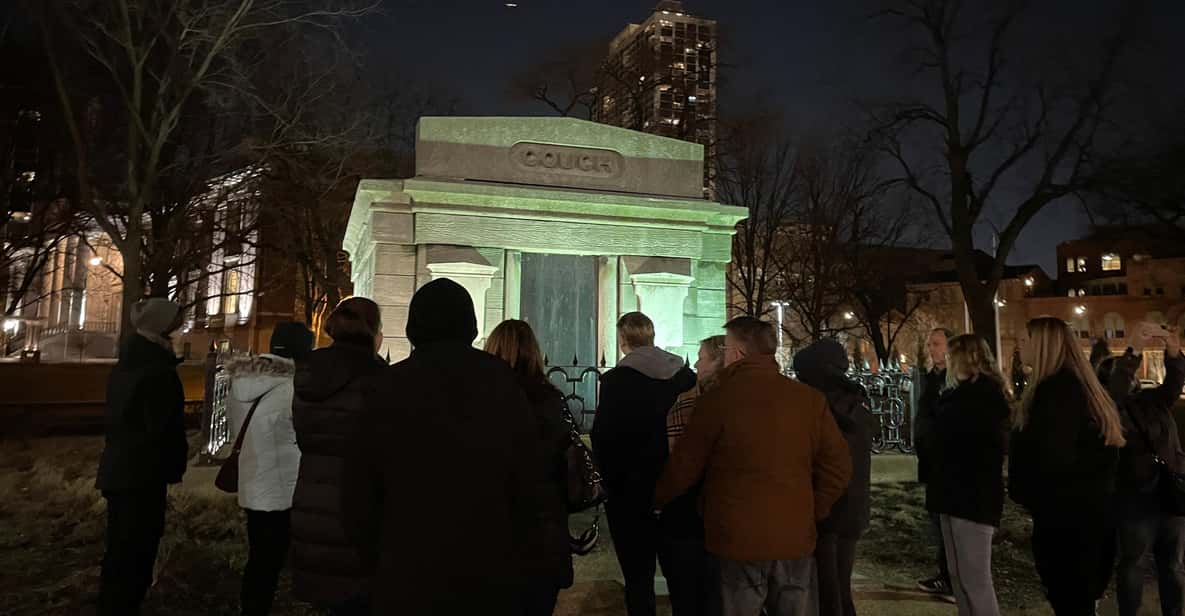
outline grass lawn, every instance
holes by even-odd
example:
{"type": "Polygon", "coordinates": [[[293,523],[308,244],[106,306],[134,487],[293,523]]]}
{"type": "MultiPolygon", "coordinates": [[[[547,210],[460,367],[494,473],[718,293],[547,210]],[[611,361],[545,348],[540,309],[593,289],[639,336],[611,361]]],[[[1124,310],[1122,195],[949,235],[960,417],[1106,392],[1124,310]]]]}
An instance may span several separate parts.
{"type": "MultiPolygon", "coordinates": [[[[104,502],[93,484],[101,437],[54,437],[32,440],[27,447],[8,441],[0,442],[0,546],[0,615],[85,614],[97,588],[105,518],[104,502]]],[[[179,616],[233,615],[238,613],[238,583],[246,552],[244,519],[233,498],[212,488],[213,469],[191,469],[184,485],[171,491],[167,530],[158,560],[158,580],[145,605],[145,613],[179,616]]],[[[875,457],[872,526],[861,543],[857,569],[858,609],[862,615],[954,616],[955,608],[902,589],[933,571],[933,551],[924,539],[927,526],[919,487],[913,483],[913,459],[903,456],[875,457]]],[[[1046,614],[1028,551],[1029,522],[1020,510],[1010,506],[996,540],[994,555],[995,582],[1005,614],[1012,616],[1046,614]]],[[[559,615],[622,616],[620,579],[610,540],[602,522],[602,540],[595,553],[577,560],[577,585],[562,596],[559,615]]],[[[306,615],[314,613],[291,599],[284,576],[273,614],[306,615]]],[[[1155,599],[1150,595],[1145,605],[1151,615],[1155,599]]],[[[1114,614],[1113,607],[1105,604],[1103,614],[1114,614]]],[[[574,528],[587,521],[576,518],[574,528]]],[[[473,522],[480,525],[480,512],[473,522]]]]}

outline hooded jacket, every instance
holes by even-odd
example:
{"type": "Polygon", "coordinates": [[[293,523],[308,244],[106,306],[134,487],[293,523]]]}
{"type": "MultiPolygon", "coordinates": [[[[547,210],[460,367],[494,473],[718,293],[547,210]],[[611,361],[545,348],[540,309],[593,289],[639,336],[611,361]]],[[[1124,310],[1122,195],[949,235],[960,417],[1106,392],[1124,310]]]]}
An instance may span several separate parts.
{"type": "Polygon", "coordinates": [[[106,414],[106,437],[97,475],[96,488],[107,491],[139,489],[180,482],[186,469],[188,454],[184,417],[184,392],[176,368],[181,361],[168,349],[140,334],[132,334],[125,339],[118,361],[108,380],[106,414]]]}
{"type": "Polygon", "coordinates": [[[239,457],[239,480],[238,501],[242,508],[258,511],[283,511],[291,508],[300,464],[300,451],[297,445],[292,413],[295,366],[292,360],[269,354],[254,357],[238,358],[229,361],[226,368],[231,380],[229,411],[233,433],[228,442],[232,443],[237,439],[252,404],[259,401],[245,435],[239,457]]]}
{"type": "Polygon", "coordinates": [[[1185,356],[1179,354],[1175,357],[1166,357],[1164,363],[1166,372],[1163,384],[1156,388],[1127,393],[1140,363],[1139,357],[1118,359],[1118,364],[1112,373],[1109,388],[1119,407],[1127,443],[1120,453],[1116,494],[1121,514],[1137,516],[1159,511],[1157,492],[1159,473],[1156,457],[1168,462],[1176,472],[1185,471],[1185,455],[1182,451],[1177,427],[1172,410],[1185,385],[1185,356]]]}
{"type": "Polygon", "coordinates": [[[539,434],[527,399],[514,372],[504,361],[471,346],[476,334],[474,308],[466,290],[448,279],[437,279],[418,290],[409,307],[407,334],[414,347],[409,358],[383,370],[366,401],[367,413],[351,441],[342,486],[342,504],[346,527],[359,554],[375,569],[371,614],[477,615],[513,615],[534,545],[538,547],[539,489],[544,474],[537,448],[539,434]]]}
{"type": "Polygon", "coordinates": [[[341,516],[341,488],[343,480],[343,462],[350,446],[348,439],[357,428],[365,408],[363,402],[366,378],[381,371],[383,364],[370,347],[335,342],[331,347],[315,350],[296,367],[294,382],[293,424],[300,452],[299,473],[293,499],[291,526],[293,589],[299,599],[318,605],[329,605],[352,599],[369,591],[370,569],[364,565],[353,544],[348,540],[341,516]]]}
{"type": "Polygon", "coordinates": [[[695,387],[695,377],[682,358],[651,346],[634,349],[602,377],[598,405],[591,434],[594,452],[614,507],[647,514],[652,508],[655,485],[669,454],[666,436],[666,415],[680,394],[695,387]]]}
{"type": "Polygon", "coordinates": [[[842,346],[834,340],[821,340],[802,349],[794,356],[794,369],[800,381],[822,392],[837,426],[847,442],[852,462],[852,476],[847,488],[832,508],[829,516],[818,524],[819,531],[847,536],[858,536],[867,529],[870,518],[870,492],[871,458],[874,419],[869,410],[868,396],[864,388],[845,377],[849,362],[842,346]]]}
{"type": "Polygon", "coordinates": [[[935,404],[932,428],[941,437],[934,440],[932,452],[934,465],[926,490],[927,509],[933,513],[944,514],[992,526],[999,526],[1004,500],[1003,466],[1008,439],[1009,404],[1001,384],[982,376],[974,380],[961,381],[957,386],[942,393],[935,404]]]}

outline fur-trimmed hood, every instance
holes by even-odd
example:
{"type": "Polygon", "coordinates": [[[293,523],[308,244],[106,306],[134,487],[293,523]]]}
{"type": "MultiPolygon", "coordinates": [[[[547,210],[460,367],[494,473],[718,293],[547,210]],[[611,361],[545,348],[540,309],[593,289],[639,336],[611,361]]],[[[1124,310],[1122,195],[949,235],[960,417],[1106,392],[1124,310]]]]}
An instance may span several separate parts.
{"type": "Polygon", "coordinates": [[[258,356],[234,358],[227,362],[225,368],[231,379],[231,393],[236,400],[251,401],[265,394],[280,385],[291,385],[295,372],[295,365],[293,360],[269,354],[262,354],[258,356]]]}

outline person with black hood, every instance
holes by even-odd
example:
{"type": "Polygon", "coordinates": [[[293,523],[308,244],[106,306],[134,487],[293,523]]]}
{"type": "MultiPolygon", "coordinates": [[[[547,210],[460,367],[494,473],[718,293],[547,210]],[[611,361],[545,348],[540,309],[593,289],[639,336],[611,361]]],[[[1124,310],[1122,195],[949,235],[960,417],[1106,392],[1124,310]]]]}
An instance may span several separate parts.
{"type": "Polygon", "coordinates": [[[489,335],[484,348],[487,352],[506,361],[516,373],[530,404],[537,436],[540,476],[536,531],[524,555],[524,573],[529,583],[524,592],[523,616],[552,616],[560,590],[572,586],[574,575],[568,527],[567,493],[568,467],[567,455],[572,428],[565,418],[566,402],[563,395],[544,373],[544,356],[533,331],[527,321],[508,319],[499,324],[489,335]]]}
{"type": "Polygon", "coordinates": [[[241,608],[243,616],[264,616],[270,612],[280,572],[286,563],[290,542],[291,510],[301,457],[293,424],[293,408],[295,361],[302,361],[312,351],[313,333],[302,323],[287,321],[275,324],[270,341],[270,353],[231,359],[227,362],[226,371],[231,380],[228,411],[234,431],[227,444],[236,442],[240,433],[244,431],[238,463],[238,501],[246,516],[249,553],[243,575],[241,591],[241,608]]]}
{"type": "Polygon", "coordinates": [[[410,357],[384,370],[372,383],[365,416],[351,440],[342,483],[342,506],[345,523],[358,553],[374,570],[372,609],[373,614],[518,616],[523,608],[524,576],[540,511],[538,490],[542,474],[537,453],[538,431],[517,374],[506,362],[471,346],[478,335],[473,302],[466,288],[448,279],[436,279],[417,290],[410,304],[405,333],[413,346],[410,357]]]}
{"type": "MultiPolygon", "coordinates": [[[[700,579],[700,564],[675,557],[664,549],[663,524],[682,524],[683,520],[658,520],[653,513],[655,488],[669,453],[666,435],[666,414],[680,394],[695,386],[695,377],[682,358],[656,347],[653,321],[641,312],[631,312],[621,316],[617,323],[618,343],[624,357],[602,377],[599,402],[591,433],[593,448],[610,495],[606,510],[610,530],[625,583],[625,598],[628,616],[653,616],[657,610],[654,582],[657,557],[669,582],[676,616],[681,614],[683,578],[700,579]],[[695,567],[684,575],[684,567],[695,567]]],[[[693,587],[687,590],[698,598],[699,590],[693,587]]]]}
{"type": "Polygon", "coordinates": [[[1116,588],[1120,616],[1137,616],[1144,594],[1146,557],[1151,553],[1155,560],[1162,616],[1182,616],[1185,606],[1185,512],[1171,510],[1157,497],[1161,473],[1157,459],[1166,462],[1170,469],[1178,473],[1185,471],[1185,460],[1172,410],[1185,385],[1185,361],[1177,332],[1161,329],[1154,337],[1164,340],[1165,379],[1158,388],[1141,390],[1135,375],[1140,366],[1143,349],[1150,340],[1145,331],[1139,332],[1134,346],[1122,357],[1103,359],[1097,367],[1098,378],[1108,388],[1119,409],[1128,443],[1120,452],[1116,486],[1119,546],[1116,588]]]}
{"type": "Polygon", "coordinates": [[[140,605],[152,582],[155,559],[164,528],[168,485],[180,482],[186,469],[188,453],[184,419],[184,391],[176,370],[180,361],[174,353],[170,336],[181,324],[182,312],[178,305],[163,298],[149,298],[136,303],[131,310],[131,321],[135,331],[124,338],[118,361],[108,380],[105,443],[98,470],[96,485],[107,501],[106,549],[102,564],[98,611],[103,616],[133,616],[140,613],[140,605]]]}
{"type": "Polygon", "coordinates": [[[857,543],[868,526],[870,518],[870,486],[872,439],[872,419],[866,389],[846,378],[849,362],[843,346],[833,339],[824,339],[805,347],[794,356],[793,365],[799,381],[822,392],[827,399],[828,407],[847,443],[852,461],[851,479],[844,493],[831,509],[831,514],[817,524],[818,532],[815,555],[818,570],[819,616],[856,616],[851,586],[857,543]]]}
{"type": "Polygon", "coordinates": [[[363,416],[366,377],[379,373],[386,364],[376,355],[383,339],[380,308],[370,299],[352,297],[342,301],[326,320],[325,331],[334,340],[331,346],[313,351],[295,367],[293,421],[301,456],[291,515],[293,591],[295,596],[335,615],[369,614],[372,570],[360,557],[346,533],[341,510],[344,459],[351,446],[348,440],[363,416]]]}

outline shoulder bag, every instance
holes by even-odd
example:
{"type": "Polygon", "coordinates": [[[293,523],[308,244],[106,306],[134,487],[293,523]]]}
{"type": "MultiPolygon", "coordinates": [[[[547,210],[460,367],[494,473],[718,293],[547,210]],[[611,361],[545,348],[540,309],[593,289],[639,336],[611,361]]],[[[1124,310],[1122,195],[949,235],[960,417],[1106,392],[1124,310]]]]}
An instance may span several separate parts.
{"type": "Polygon", "coordinates": [[[1143,438],[1153,456],[1154,462],[1157,466],[1157,495],[1162,513],[1174,516],[1185,516],[1185,474],[1179,473],[1173,470],[1166,461],[1159,456],[1148,434],[1139,423],[1136,412],[1129,412],[1137,431],[1143,438]]]}
{"type": "Polygon", "coordinates": [[[223,463],[214,481],[215,486],[222,491],[232,494],[238,492],[239,476],[239,457],[243,442],[253,416],[264,396],[260,397],[254,400],[238,433],[231,453],[223,463]]]}

